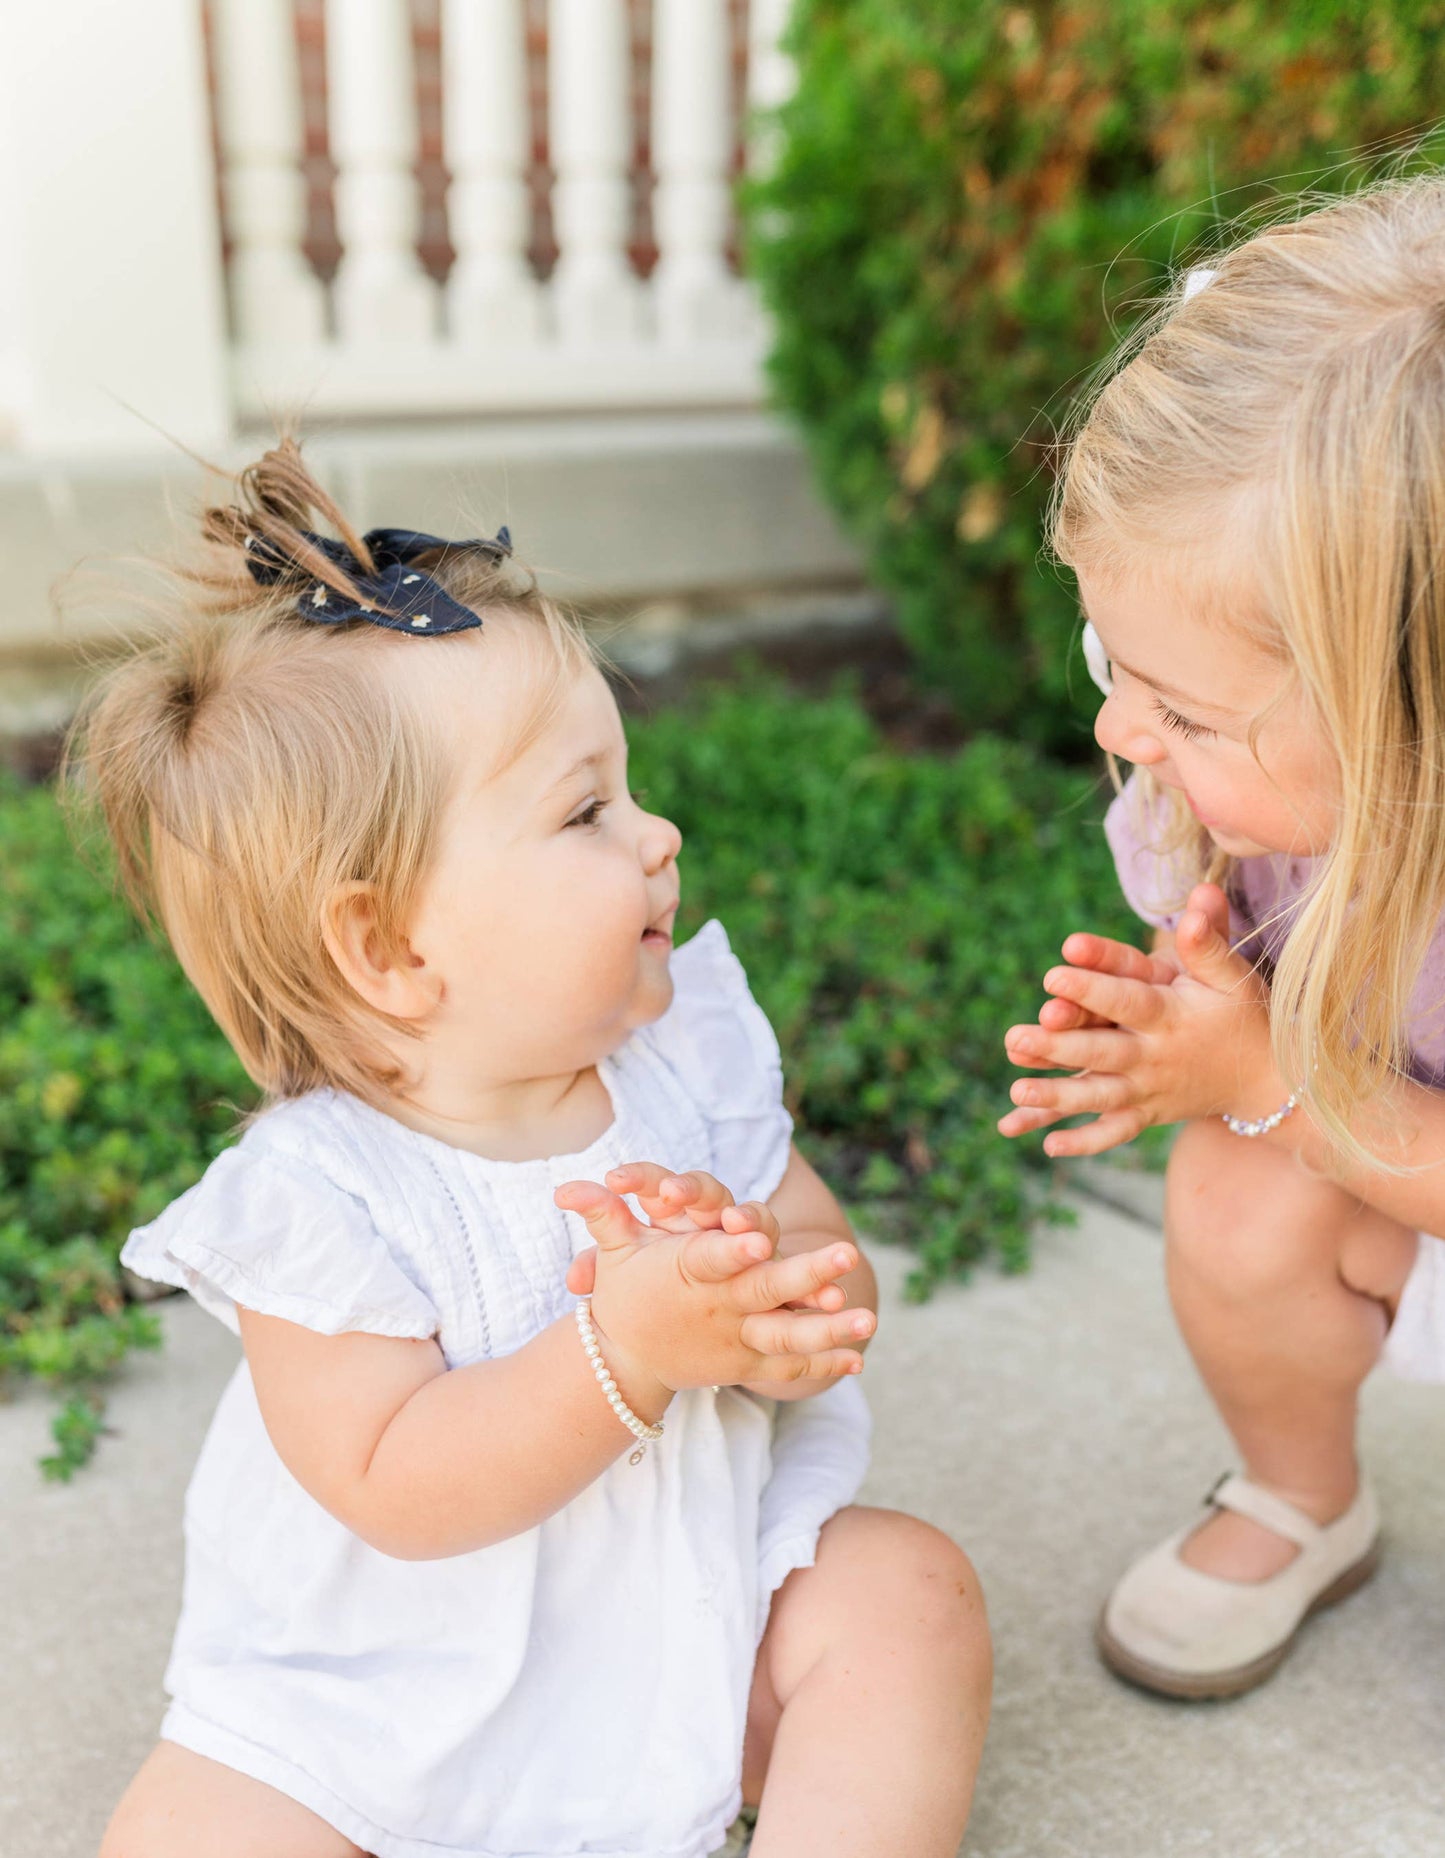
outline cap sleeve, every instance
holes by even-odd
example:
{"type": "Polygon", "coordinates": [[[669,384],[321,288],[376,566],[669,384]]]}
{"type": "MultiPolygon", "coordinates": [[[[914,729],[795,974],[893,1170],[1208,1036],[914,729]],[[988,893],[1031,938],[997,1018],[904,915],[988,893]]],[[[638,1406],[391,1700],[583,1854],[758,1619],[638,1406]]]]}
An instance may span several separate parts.
{"type": "Polygon", "coordinates": [[[1159,928],[1174,928],[1181,913],[1180,900],[1190,887],[1190,878],[1179,869],[1177,858],[1157,851],[1154,842],[1166,830],[1160,808],[1135,775],[1130,777],[1105,814],[1104,828],[1124,898],[1139,917],[1159,928]]]}
{"type": "Polygon", "coordinates": [[[288,1320],[326,1335],[357,1331],[418,1340],[437,1333],[437,1309],[392,1256],[363,1204],[297,1158],[244,1144],[223,1152],[199,1181],[150,1224],[131,1233],[121,1260],[138,1275],[182,1288],[233,1331],[238,1328],[236,1305],[288,1320]]]}
{"type": "Polygon", "coordinates": [[[671,965],[675,996],[669,1010],[651,1029],[652,1042],[710,1125],[715,1173],[738,1200],[766,1199],[775,1192],[787,1168],[794,1124],[783,1102],[783,1074],[779,1047],[770,1023],[751,993],[743,966],[732,952],[722,924],[714,919],[674,953],[671,965]]]}
{"type": "MultiPolygon", "coordinates": [[[[1106,812],[1104,826],[1123,896],[1136,914],[1146,922],[1163,929],[1175,929],[1183,913],[1185,898],[1203,875],[1191,860],[1187,847],[1162,849],[1169,825],[1162,796],[1143,783],[1137,774],[1131,775],[1106,812]]],[[[1230,903],[1230,941],[1238,945],[1252,933],[1255,925],[1232,897],[1230,903]]]]}

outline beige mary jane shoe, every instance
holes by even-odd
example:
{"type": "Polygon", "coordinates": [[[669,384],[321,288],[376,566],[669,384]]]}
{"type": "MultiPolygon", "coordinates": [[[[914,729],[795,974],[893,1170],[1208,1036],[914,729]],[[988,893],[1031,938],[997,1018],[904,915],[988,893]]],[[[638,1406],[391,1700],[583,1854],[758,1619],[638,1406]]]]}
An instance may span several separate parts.
{"type": "Polygon", "coordinates": [[[1192,1523],[1137,1561],[1119,1581],[1102,1611],[1096,1634],[1101,1657],[1117,1675],[1150,1691],[1190,1700],[1236,1697],[1266,1680],[1284,1660],[1300,1627],[1310,1615],[1345,1598],[1372,1576],[1379,1559],[1377,1505],[1363,1475],[1352,1507],[1330,1524],[1321,1526],[1288,1502],[1238,1475],[1227,1475],[1209,1496],[1209,1504],[1244,1515],[1299,1546],[1299,1555],[1280,1572],[1260,1582],[1234,1582],[1196,1570],[1179,1559],[1178,1549],[1199,1524],[1192,1523]]]}

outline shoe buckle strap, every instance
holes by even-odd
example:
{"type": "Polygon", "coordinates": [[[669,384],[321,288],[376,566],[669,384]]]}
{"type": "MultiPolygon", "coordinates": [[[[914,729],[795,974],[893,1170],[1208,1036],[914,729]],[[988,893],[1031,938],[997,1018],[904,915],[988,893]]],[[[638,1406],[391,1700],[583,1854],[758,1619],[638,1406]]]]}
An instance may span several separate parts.
{"type": "Polygon", "coordinates": [[[1282,1498],[1236,1473],[1227,1472],[1217,1482],[1205,1500],[1217,1507],[1242,1515],[1303,1549],[1311,1547],[1322,1534],[1320,1526],[1303,1512],[1282,1498]]]}

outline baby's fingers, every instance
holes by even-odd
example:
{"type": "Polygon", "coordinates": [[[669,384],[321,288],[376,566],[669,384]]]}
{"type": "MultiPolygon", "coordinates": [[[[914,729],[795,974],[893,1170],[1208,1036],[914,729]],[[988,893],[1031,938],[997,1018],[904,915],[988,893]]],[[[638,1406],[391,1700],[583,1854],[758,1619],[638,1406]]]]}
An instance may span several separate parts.
{"type": "Polygon", "coordinates": [[[621,1194],[636,1194],[651,1220],[666,1220],[685,1215],[696,1226],[717,1227],[722,1209],[733,1205],[733,1197],[729,1190],[713,1176],[700,1170],[677,1174],[650,1162],[623,1165],[608,1172],[607,1185],[621,1194]]]}
{"type": "Polygon", "coordinates": [[[814,1354],[866,1341],[876,1330],[876,1318],[872,1311],[860,1310],[836,1314],[784,1311],[763,1312],[746,1317],[740,1327],[740,1338],[747,1347],[765,1355],[814,1354]]]}
{"type": "Polygon", "coordinates": [[[566,1287],[571,1295],[578,1297],[590,1296],[595,1287],[597,1250],[593,1247],[578,1254],[570,1263],[565,1278],[566,1287]]]}
{"type": "Polygon", "coordinates": [[[554,1202],[560,1209],[577,1213],[584,1219],[595,1242],[600,1250],[626,1249],[655,1236],[637,1219],[622,1198],[595,1182],[582,1180],[563,1184],[554,1191],[554,1202]]]}
{"type": "Polygon", "coordinates": [[[684,1277],[694,1284],[717,1284],[733,1279],[771,1257],[772,1244],[765,1234],[752,1230],[735,1233],[703,1229],[682,1240],[679,1261],[684,1277]]]}
{"type": "Polygon", "coordinates": [[[775,1309],[813,1294],[854,1268],[859,1260],[856,1248],[845,1242],[784,1258],[775,1257],[747,1272],[737,1280],[739,1307],[751,1312],[775,1309]]]}
{"type": "Polygon", "coordinates": [[[749,1373],[749,1384],[760,1382],[795,1382],[809,1380],[826,1382],[863,1372],[863,1358],[853,1350],[837,1349],[810,1354],[784,1354],[763,1359],[756,1370],[749,1373]]]}
{"type": "Polygon", "coordinates": [[[724,1229],[732,1234],[755,1230],[770,1240],[770,1248],[775,1248],[781,1238],[780,1225],[770,1208],[764,1203],[753,1201],[723,1208],[720,1215],[724,1229]]]}

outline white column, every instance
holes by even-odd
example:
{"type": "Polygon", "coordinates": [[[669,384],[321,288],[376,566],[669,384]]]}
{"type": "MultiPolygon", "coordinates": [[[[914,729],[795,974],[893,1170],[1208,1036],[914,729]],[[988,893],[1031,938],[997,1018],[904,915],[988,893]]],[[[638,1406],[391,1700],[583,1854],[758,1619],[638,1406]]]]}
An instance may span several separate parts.
{"type": "Polygon", "coordinates": [[[524,0],[442,0],[444,153],[451,176],[447,221],[457,258],[447,283],[450,333],[463,342],[528,341],[538,334],[541,295],[528,260],[531,203],[527,182],[530,146],[524,0]]]}
{"type": "Polygon", "coordinates": [[[6,221],[3,262],[12,271],[6,336],[12,432],[18,444],[31,451],[147,451],[178,438],[204,451],[224,444],[229,428],[225,327],[214,169],[210,153],[200,10],[193,0],[129,0],[126,5],[18,4],[6,8],[0,71],[0,154],[12,216],[6,221]]]}
{"type": "MultiPolygon", "coordinates": [[[[791,0],[749,0],[748,75],[747,98],[749,113],[759,114],[774,110],[789,99],[796,84],[796,71],[791,57],[781,48],[791,11],[791,0]]],[[[754,127],[749,139],[748,166],[753,173],[764,171],[770,165],[774,138],[770,124],[754,127]]]]}
{"type": "Polygon", "coordinates": [[[424,341],[434,335],[438,293],[417,257],[420,199],[414,169],[418,143],[409,12],[406,0],[328,0],[326,24],[330,145],[338,169],[335,189],[337,224],[343,254],[334,285],[338,331],[346,341],[424,341]]]}
{"type": "Polygon", "coordinates": [[[306,222],[305,187],[301,166],[304,151],[299,65],[291,0],[212,0],[217,78],[217,107],[224,168],[225,196],[232,248],[229,282],[235,332],[239,338],[307,342],[321,339],[325,319],[324,292],[302,251],[306,222]]]}
{"type": "Polygon", "coordinates": [[[659,335],[668,342],[732,335],[748,327],[750,297],[729,270],[725,253],[731,217],[730,172],[733,137],[730,40],[727,0],[654,0],[652,146],[656,182],[652,213],[660,258],[652,279],[659,335]]]}
{"type": "Polygon", "coordinates": [[[549,137],[554,174],[553,217],[560,253],[551,286],[562,339],[583,344],[628,338],[640,331],[642,292],[626,255],[630,217],[630,87],[626,0],[551,0],[549,24],[549,137]]]}

